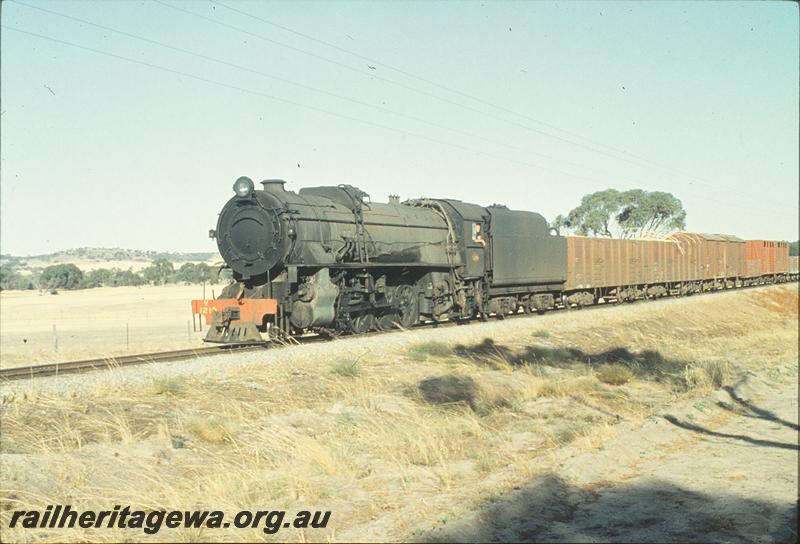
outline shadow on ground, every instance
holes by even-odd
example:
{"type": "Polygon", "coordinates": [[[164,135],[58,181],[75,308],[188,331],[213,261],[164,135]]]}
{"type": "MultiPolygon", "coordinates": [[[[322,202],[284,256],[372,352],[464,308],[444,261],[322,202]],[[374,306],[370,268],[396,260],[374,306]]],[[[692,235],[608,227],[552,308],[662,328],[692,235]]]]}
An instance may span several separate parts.
{"type": "MultiPolygon", "coordinates": [[[[671,415],[665,415],[664,419],[676,426],[703,435],[721,438],[732,439],[756,446],[800,451],[799,444],[786,443],[756,438],[743,434],[725,433],[712,430],[693,423],[681,420],[671,415]]],[[[772,412],[759,407],[753,403],[740,397],[733,386],[724,386],[722,388],[736,404],[732,405],[722,401],[717,402],[718,406],[729,411],[733,411],[742,416],[766,420],[783,426],[796,431],[800,428],[797,424],[784,420],[772,412]]]]}
{"type": "Polygon", "coordinates": [[[462,403],[465,404],[474,410],[476,407],[476,400],[478,392],[478,386],[472,378],[466,376],[448,375],[443,376],[433,377],[424,379],[420,382],[418,387],[421,395],[428,403],[441,405],[462,403]]]}
{"type": "MultiPolygon", "coordinates": [[[[676,390],[684,390],[687,386],[685,370],[689,362],[666,358],[656,351],[649,350],[636,352],[620,347],[596,353],[589,353],[573,348],[551,348],[538,345],[531,345],[516,350],[496,342],[490,338],[485,338],[482,342],[472,345],[458,345],[453,348],[438,345],[424,346],[427,352],[437,351],[434,355],[452,360],[454,357],[470,361],[475,364],[493,368],[510,365],[515,367],[534,366],[571,370],[588,367],[599,369],[604,365],[618,365],[626,367],[632,375],[640,379],[664,383],[676,390]]],[[[466,405],[474,410],[478,404],[477,399],[481,388],[479,383],[468,377],[454,374],[424,378],[418,385],[418,392],[426,402],[438,405],[466,405]]]]}
{"type": "Polygon", "coordinates": [[[535,541],[540,542],[653,542],[671,541],[692,542],[797,542],[797,504],[775,504],[739,496],[734,492],[716,496],[692,491],[663,481],[651,480],[641,485],[623,485],[607,488],[581,488],[572,486],[555,475],[546,475],[535,479],[505,498],[487,504],[475,513],[418,536],[415,540],[423,542],[503,542],[535,541]]]}
{"type": "Polygon", "coordinates": [[[749,436],[741,434],[724,433],[708,429],[699,425],[680,420],[672,415],[665,415],[664,419],[676,426],[690,431],[708,436],[738,440],[756,446],[769,447],[792,450],[800,450],[800,446],[796,444],[791,444],[768,440],[753,438],[749,436]]]}
{"type": "Polygon", "coordinates": [[[479,364],[494,366],[501,362],[517,366],[539,364],[557,367],[571,367],[577,363],[592,366],[615,364],[626,366],[638,377],[659,382],[668,382],[680,385],[685,385],[684,372],[686,367],[691,361],[666,358],[659,351],[649,350],[633,352],[623,346],[591,354],[575,348],[554,348],[537,345],[529,345],[516,350],[496,342],[490,338],[485,338],[482,342],[472,345],[459,345],[454,347],[453,354],[457,356],[467,358],[479,364]]]}
{"type": "MultiPolygon", "coordinates": [[[[757,418],[774,422],[794,430],[800,430],[800,425],[785,420],[779,417],[772,412],[758,407],[746,400],[740,397],[736,391],[735,387],[725,386],[722,389],[726,391],[734,402],[738,405],[740,413],[746,417],[757,418]]],[[[717,404],[724,409],[729,410],[735,410],[724,403],[720,402],[717,404]]]]}

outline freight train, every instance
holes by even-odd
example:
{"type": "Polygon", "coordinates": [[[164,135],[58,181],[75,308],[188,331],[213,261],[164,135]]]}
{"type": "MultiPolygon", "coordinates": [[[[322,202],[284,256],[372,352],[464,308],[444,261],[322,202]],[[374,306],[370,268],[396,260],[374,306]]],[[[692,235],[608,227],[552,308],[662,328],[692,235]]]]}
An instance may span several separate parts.
{"type": "Polygon", "coordinates": [[[192,300],[192,312],[204,316],[209,327],[206,342],[241,343],[314,332],[329,335],[411,327],[418,323],[505,316],[523,311],[542,313],[552,309],[578,307],[605,302],[623,302],[796,280],[798,272],[789,270],[788,244],[783,241],[745,240],[729,235],[681,233],[659,240],[594,238],[553,234],[544,217],[536,212],[512,210],[502,205],[482,206],[451,199],[420,198],[401,202],[391,195],[388,203],[372,202],[366,192],[349,185],[310,187],[287,192],[284,180],[263,180],[259,190],[248,176],[234,182],[234,195],[223,207],[214,230],[209,231],[234,279],[215,300],[192,300]]]}

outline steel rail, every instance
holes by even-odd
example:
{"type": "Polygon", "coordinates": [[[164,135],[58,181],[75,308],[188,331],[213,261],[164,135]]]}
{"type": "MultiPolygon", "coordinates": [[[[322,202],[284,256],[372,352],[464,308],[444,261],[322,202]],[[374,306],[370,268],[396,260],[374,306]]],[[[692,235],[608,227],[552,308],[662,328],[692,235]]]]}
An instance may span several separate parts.
{"type": "Polygon", "coordinates": [[[185,359],[203,357],[228,353],[265,349],[266,343],[242,344],[206,346],[187,349],[138,354],[113,356],[75,361],[58,362],[0,369],[0,381],[6,381],[81,373],[96,370],[103,370],[150,363],[179,361],[185,359]]]}
{"type": "MultiPolygon", "coordinates": [[[[170,362],[229,353],[236,353],[266,349],[272,347],[287,347],[310,342],[344,338],[361,338],[389,332],[397,332],[404,329],[393,329],[385,331],[370,331],[365,333],[329,336],[315,334],[289,338],[285,340],[275,340],[249,344],[228,344],[140,354],[114,356],[76,361],[59,362],[8,368],[0,368],[0,382],[81,373],[96,370],[105,370],[129,366],[153,363],[170,362]]],[[[572,308],[561,306],[546,312],[561,311],[572,311],[599,308],[620,307],[626,304],[644,301],[673,300],[691,295],[669,295],[652,299],[639,299],[628,302],[611,301],[572,308]]],[[[424,322],[412,328],[436,328],[486,323],[490,318],[485,319],[451,320],[436,322],[424,322]]],[[[703,295],[775,286],[783,283],[773,283],[714,290],[694,294],[703,295]]],[[[493,319],[498,320],[533,317],[537,312],[518,312],[500,316],[494,315],[493,319]]],[[[795,279],[785,283],[796,283],[795,279]]]]}

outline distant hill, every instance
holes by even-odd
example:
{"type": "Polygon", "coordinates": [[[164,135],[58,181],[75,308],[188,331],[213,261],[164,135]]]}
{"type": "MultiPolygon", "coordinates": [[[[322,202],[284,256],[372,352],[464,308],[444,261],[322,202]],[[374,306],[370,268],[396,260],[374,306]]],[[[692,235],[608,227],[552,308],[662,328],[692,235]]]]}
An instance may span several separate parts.
{"type": "Polygon", "coordinates": [[[107,248],[81,247],[49,254],[25,256],[15,256],[6,254],[0,255],[0,264],[12,268],[28,269],[45,267],[51,264],[66,263],[73,263],[82,268],[90,269],[99,267],[142,268],[148,265],[155,259],[164,258],[177,265],[187,262],[204,262],[221,260],[219,254],[215,252],[165,252],[118,248],[107,248]]]}

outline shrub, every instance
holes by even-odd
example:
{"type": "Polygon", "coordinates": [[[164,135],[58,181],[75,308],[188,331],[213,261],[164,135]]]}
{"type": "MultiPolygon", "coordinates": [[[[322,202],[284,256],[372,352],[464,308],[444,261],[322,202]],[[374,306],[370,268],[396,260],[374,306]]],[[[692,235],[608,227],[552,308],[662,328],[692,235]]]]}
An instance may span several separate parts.
{"type": "Polygon", "coordinates": [[[111,286],[136,286],[143,285],[145,281],[140,274],[133,272],[130,268],[126,270],[113,269],[111,277],[109,281],[111,286]]]}
{"type": "Polygon", "coordinates": [[[108,269],[100,268],[89,271],[85,274],[81,287],[84,288],[92,288],[110,285],[112,275],[112,271],[108,269]]]}
{"type": "Polygon", "coordinates": [[[10,289],[21,290],[27,290],[34,289],[38,283],[35,276],[26,276],[18,273],[12,267],[4,265],[0,266],[0,290],[10,289]]]}
{"type": "Polygon", "coordinates": [[[73,264],[59,264],[46,267],[42,272],[40,280],[40,284],[43,288],[52,289],[74,289],[79,288],[82,283],[84,277],[82,272],[78,267],[73,264]]]}
{"type": "Polygon", "coordinates": [[[205,282],[211,282],[212,278],[212,270],[207,264],[203,263],[196,264],[191,262],[185,263],[174,273],[173,281],[195,284],[205,282]]]}
{"type": "Polygon", "coordinates": [[[152,264],[143,271],[143,276],[146,281],[151,283],[154,285],[163,285],[169,282],[174,273],[174,268],[171,262],[165,259],[157,259],[152,262],[152,264]]]}

